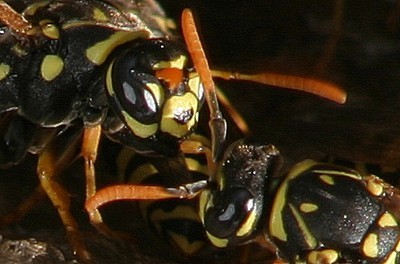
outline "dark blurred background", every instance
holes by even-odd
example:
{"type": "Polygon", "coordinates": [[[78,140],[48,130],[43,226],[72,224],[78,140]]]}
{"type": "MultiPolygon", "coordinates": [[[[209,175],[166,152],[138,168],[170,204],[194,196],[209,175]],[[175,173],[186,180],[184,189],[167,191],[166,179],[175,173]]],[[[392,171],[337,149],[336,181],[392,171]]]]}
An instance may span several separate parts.
{"type": "MultiPolygon", "coordinates": [[[[177,1],[159,0],[167,14],[179,25],[181,9],[189,7],[194,12],[211,66],[215,68],[249,72],[269,71],[311,77],[336,83],[348,92],[348,101],[343,106],[311,95],[246,82],[215,80],[248,123],[254,138],[261,142],[275,144],[283,153],[286,169],[294,163],[306,158],[322,158],[330,155],[349,160],[399,167],[400,157],[400,11],[400,1],[368,0],[338,1],[320,1],[218,0],[177,1]]],[[[68,252],[68,245],[63,238],[62,227],[55,212],[49,203],[45,203],[41,208],[27,216],[22,223],[3,232],[2,249],[0,256],[11,256],[9,263],[76,263],[68,252]],[[37,249],[39,241],[44,241],[47,251],[40,256],[32,249],[37,249]],[[28,257],[16,262],[22,251],[28,257]]],[[[97,255],[98,263],[156,263],[172,262],[163,258],[153,259],[151,252],[144,256],[129,244],[111,241],[100,236],[86,225],[88,245],[97,255]]],[[[31,157],[27,162],[9,171],[3,171],[0,187],[3,198],[2,207],[9,208],[28,195],[37,183],[35,174],[35,157],[31,157]]],[[[66,184],[70,187],[74,207],[85,226],[87,220],[81,206],[83,189],[83,171],[79,162],[67,172],[66,184]]],[[[109,155],[100,153],[98,172],[111,175],[114,169],[108,162],[109,155]]],[[[243,136],[231,124],[229,134],[230,142],[243,136]]],[[[123,211],[114,215],[116,221],[128,221],[120,217],[128,214],[123,211]]],[[[207,123],[206,113],[201,121],[207,123]]]]}

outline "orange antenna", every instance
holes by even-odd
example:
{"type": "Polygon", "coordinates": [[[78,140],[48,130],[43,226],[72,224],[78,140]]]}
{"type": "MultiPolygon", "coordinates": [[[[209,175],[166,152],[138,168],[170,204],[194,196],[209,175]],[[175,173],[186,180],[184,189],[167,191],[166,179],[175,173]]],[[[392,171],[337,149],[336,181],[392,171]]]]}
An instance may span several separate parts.
{"type": "Polygon", "coordinates": [[[242,80],[255,82],[267,85],[276,86],[282,88],[284,88],[302,91],[317,95],[332,101],[342,104],[346,102],[347,97],[347,93],[340,87],[332,83],[311,78],[290,75],[267,72],[263,72],[258,74],[244,74],[236,72],[213,70],[212,72],[214,77],[222,78],[228,80],[242,80]]]}
{"type": "Polygon", "coordinates": [[[108,186],[98,191],[96,194],[86,201],[85,208],[89,215],[95,214],[99,207],[107,203],[120,200],[149,200],[172,199],[176,198],[183,199],[189,199],[194,198],[197,194],[208,186],[207,180],[199,181],[180,186],[177,188],[168,188],[160,186],[148,186],[124,184],[108,186]]]}
{"type": "Polygon", "coordinates": [[[0,1],[0,21],[7,25],[10,28],[15,31],[23,34],[27,34],[27,33],[31,28],[32,30],[32,25],[20,14],[17,12],[9,5],[3,1],[0,1]]]}
{"type": "Polygon", "coordinates": [[[215,85],[213,81],[211,72],[202,46],[200,40],[196,27],[192,13],[189,9],[184,9],[182,13],[182,25],[183,35],[189,52],[192,58],[194,66],[200,77],[205,89],[205,96],[210,112],[210,118],[209,125],[211,132],[211,137],[213,156],[214,161],[217,158],[221,151],[222,145],[225,141],[227,128],[226,121],[223,117],[220,111],[217,98],[215,85]]]}

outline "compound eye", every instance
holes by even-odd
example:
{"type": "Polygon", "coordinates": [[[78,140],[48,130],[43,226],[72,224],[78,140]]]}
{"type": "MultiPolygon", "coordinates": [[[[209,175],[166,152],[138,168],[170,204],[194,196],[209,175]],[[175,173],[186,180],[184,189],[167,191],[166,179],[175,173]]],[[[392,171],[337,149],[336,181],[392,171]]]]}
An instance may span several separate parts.
{"type": "MultiPolygon", "coordinates": [[[[112,91],[115,95],[116,99],[120,106],[120,110],[125,112],[130,116],[141,123],[147,124],[157,122],[160,106],[163,102],[164,98],[164,92],[159,80],[153,73],[143,67],[140,62],[141,58],[141,53],[137,54],[136,52],[128,52],[115,60],[112,66],[111,72],[112,86],[112,91]]],[[[107,89],[110,90],[109,85],[107,85],[107,89]]]]}
{"type": "Polygon", "coordinates": [[[233,238],[241,228],[254,208],[254,198],[250,192],[246,189],[237,187],[239,188],[233,188],[216,194],[212,201],[213,205],[207,208],[205,213],[204,224],[207,231],[214,236],[220,238],[233,238]]]}

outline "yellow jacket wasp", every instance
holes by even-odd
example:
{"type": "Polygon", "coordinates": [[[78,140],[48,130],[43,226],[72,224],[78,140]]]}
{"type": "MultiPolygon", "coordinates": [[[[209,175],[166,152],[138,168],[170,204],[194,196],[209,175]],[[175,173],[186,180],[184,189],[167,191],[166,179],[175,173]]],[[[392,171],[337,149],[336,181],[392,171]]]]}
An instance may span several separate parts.
{"type": "Polygon", "coordinates": [[[400,221],[398,209],[400,191],[373,175],[363,174],[345,167],[308,160],[302,162],[293,167],[285,177],[274,177],[274,172],[279,164],[279,151],[272,145],[262,145],[238,141],[228,148],[217,170],[216,174],[210,177],[210,181],[199,181],[174,188],[167,188],[159,186],[121,185],[106,187],[86,202],[86,209],[90,213],[100,206],[110,201],[130,199],[134,200],[147,199],[192,198],[199,195],[199,214],[210,242],[218,247],[224,248],[248,242],[261,237],[269,248],[275,250],[278,257],[293,263],[400,263],[400,221]]]}
{"type": "MultiPolygon", "coordinates": [[[[129,1],[113,5],[107,1],[83,0],[79,1],[60,0],[56,1],[32,1],[21,14],[4,1],[0,1],[0,111],[2,115],[0,151],[0,161],[6,167],[20,161],[27,152],[38,154],[37,172],[42,187],[59,212],[75,251],[84,258],[89,258],[79,238],[77,223],[69,212],[69,198],[63,187],[55,180],[55,176],[76,157],[76,146],[81,145],[81,154],[85,160],[87,198],[95,194],[95,178],[94,165],[101,133],[119,143],[132,148],[145,155],[156,156],[179,156],[179,143],[192,132],[196,124],[204,93],[210,107],[213,150],[217,154],[225,136],[224,120],[219,111],[214,89],[208,80],[202,74],[205,58],[198,59],[199,48],[198,39],[188,36],[188,48],[193,57],[195,72],[184,46],[179,43],[169,27],[164,12],[152,1],[129,1]]],[[[302,90],[306,90],[339,102],[344,102],[345,94],[336,86],[315,80],[293,76],[267,75],[263,73],[255,76],[232,74],[229,78],[237,78],[302,90]]],[[[102,220],[99,214],[92,215],[92,220],[100,226],[102,220]]],[[[226,78],[226,74],[215,70],[214,74],[226,78]]],[[[186,27],[190,28],[195,24],[189,21],[186,27]]]]}

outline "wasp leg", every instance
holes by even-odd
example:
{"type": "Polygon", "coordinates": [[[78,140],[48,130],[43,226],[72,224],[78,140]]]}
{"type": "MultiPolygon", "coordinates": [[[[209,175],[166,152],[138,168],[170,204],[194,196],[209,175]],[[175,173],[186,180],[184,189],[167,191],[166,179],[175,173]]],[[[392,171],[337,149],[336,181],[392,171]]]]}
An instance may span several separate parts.
{"type": "Polygon", "coordinates": [[[32,25],[20,14],[17,12],[6,3],[4,1],[0,1],[0,21],[6,25],[13,30],[19,33],[26,34],[31,28],[32,30],[32,25]]]}
{"type": "Polygon", "coordinates": [[[199,155],[197,154],[203,155],[206,157],[208,169],[209,171],[209,175],[215,175],[213,174],[216,170],[216,163],[213,158],[213,153],[211,149],[210,148],[210,144],[209,140],[205,137],[197,134],[193,134],[186,140],[181,143],[180,147],[181,151],[185,154],[192,154],[199,155]]]}
{"type": "Polygon", "coordinates": [[[60,171],[71,163],[76,157],[76,147],[78,146],[79,138],[75,136],[71,138],[75,141],[71,142],[67,147],[63,149],[61,154],[57,156],[59,149],[58,141],[52,143],[39,155],[37,167],[37,172],[41,186],[57,210],[62,222],[65,227],[70,244],[74,252],[82,261],[90,261],[90,255],[85,246],[76,221],[70,211],[70,199],[67,192],[60,183],[57,182],[56,177],[60,171]]]}

